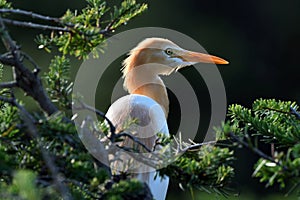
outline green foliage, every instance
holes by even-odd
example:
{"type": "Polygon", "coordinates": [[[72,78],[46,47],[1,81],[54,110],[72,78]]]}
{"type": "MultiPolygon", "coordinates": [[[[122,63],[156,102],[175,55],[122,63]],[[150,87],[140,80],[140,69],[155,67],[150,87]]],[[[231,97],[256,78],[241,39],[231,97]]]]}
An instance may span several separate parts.
{"type": "Polygon", "coordinates": [[[37,199],[35,200],[41,199],[41,194],[39,190],[36,186],[35,184],[36,176],[32,171],[22,170],[18,170],[14,175],[12,187],[11,186],[12,193],[16,193],[19,194],[20,197],[24,199],[37,199]]]}
{"type": "MultiPolygon", "coordinates": [[[[1,101],[0,102],[0,134],[1,132],[0,138],[1,140],[1,137],[6,137],[6,136],[10,137],[17,133],[18,133],[18,129],[15,129],[16,126],[19,121],[18,122],[19,115],[18,117],[18,112],[17,108],[12,106],[8,103],[1,101]]],[[[9,94],[8,90],[4,89],[2,90],[0,90],[0,95],[3,96],[8,96],[9,94]]]]}
{"type": "Polygon", "coordinates": [[[11,3],[6,1],[7,0],[0,0],[0,8],[2,9],[6,8],[7,9],[11,9],[12,8],[11,3]]]}
{"type": "Polygon", "coordinates": [[[135,179],[130,179],[132,180],[126,181],[122,180],[119,182],[113,185],[111,189],[103,195],[103,199],[117,200],[128,199],[144,199],[143,186],[141,182],[135,179]]]}
{"type": "Polygon", "coordinates": [[[20,170],[15,173],[14,172],[12,183],[11,185],[7,185],[6,183],[2,182],[0,182],[0,199],[33,199],[37,200],[42,199],[42,195],[41,191],[43,191],[37,187],[36,184],[36,174],[33,172],[29,170],[20,170]]]}
{"type": "Polygon", "coordinates": [[[265,140],[268,142],[277,142],[281,145],[291,146],[299,142],[300,136],[300,128],[299,119],[294,115],[290,113],[291,108],[296,109],[299,107],[293,102],[287,102],[277,101],[273,99],[271,100],[266,100],[260,99],[253,103],[252,109],[248,109],[243,107],[239,105],[233,105],[229,107],[228,115],[231,119],[232,125],[235,129],[235,133],[242,133],[245,129],[250,131],[254,130],[256,135],[263,135],[265,140]]]}
{"type": "MultiPolygon", "coordinates": [[[[63,115],[56,115],[47,118],[43,116],[37,115],[38,123],[37,127],[41,137],[40,140],[44,148],[51,152],[51,157],[55,159],[55,164],[60,173],[64,174],[67,183],[75,199],[92,199],[100,197],[108,192],[104,187],[105,183],[109,177],[107,171],[96,163],[79,139],[74,125],[63,121],[63,115]]],[[[27,197],[30,195],[37,195],[43,198],[47,196],[56,199],[59,195],[53,186],[53,180],[51,175],[47,168],[39,146],[36,140],[28,137],[26,129],[13,128],[18,129],[18,133],[11,136],[2,134],[0,138],[0,157],[1,161],[0,170],[0,183],[2,186],[1,195],[10,197],[10,198],[19,196],[25,199],[37,199],[27,197]],[[38,183],[38,187],[31,183],[33,179],[38,183]],[[34,190],[27,190],[32,187],[37,188],[34,190]],[[27,169],[23,172],[21,169],[27,169]],[[27,184],[23,186],[25,181],[27,184]],[[32,171],[36,172],[33,175],[32,171]]],[[[137,188],[137,186],[132,184],[130,180],[124,180],[120,187],[129,181],[128,187],[137,188]]],[[[19,124],[25,123],[16,119],[13,123],[19,122],[19,124]]],[[[113,186],[115,189],[119,186],[113,186]]],[[[120,192],[116,196],[120,196],[120,192]]],[[[113,193],[109,195],[113,197],[113,193]]]]}
{"type": "Polygon", "coordinates": [[[105,1],[101,0],[87,0],[88,5],[81,12],[68,10],[61,18],[60,24],[66,26],[68,31],[62,32],[52,32],[50,36],[44,35],[39,35],[36,40],[39,45],[39,48],[45,49],[46,51],[50,52],[53,47],[57,47],[60,52],[78,57],[79,58],[86,58],[91,51],[95,57],[103,50],[107,36],[117,28],[127,23],[131,19],[147,9],[147,5],[138,3],[134,0],[124,0],[119,7],[115,6],[112,9],[107,6],[105,1]]]}
{"type": "Polygon", "coordinates": [[[73,82],[70,81],[70,63],[69,59],[64,56],[55,56],[51,61],[49,68],[49,72],[45,74],[45,78],[47,85],[47,90],[53,102],[58,103],[60,107],[70,109],[71,107],[71,102],[70,97],[72,90],[73,82]]]}
{"type": "Polygon", "coordinates": [[[231,165],[234,158],[233,155],[233,151],[231,151],[227,148],[223,148],[216,146],[207,145],[203,145],[200,149],[196,150],[187,151],[181,156],[180,156],[172,163],[165,168],[160,170],[160,175],[167,175],[177,181],[178,181],[181,187],[196,188],[207,192],[212,191],[224,194],[225,191],[233,177],[234,171],[231,165]]]}
{"type": "Polygon", "coordinates": [[[112,30],[113,30],[122,25],[126,25],[127,23],[131,18],[136,16],[140,14],[147,9],[147,5],[145,4],[137,4],[135,0],[124,0],[119,8],[116,6],[115,5],[113,11],[111,14],[111,21],[114,23],[110,23],[110,26],[112,30]],[[113,22],[112,20],[113,18],[113,22]]]}
{"type": "Polygon", "coordinates": [[[223,126],[224,129],[223,134],[232,138],[231,133],[239,137],[238,141],[244,141],[243,145],[251,149],[261,157],[255,165],[255,170],[252,176],[260,178],[260,182],[266,182],[266,186],[272,186],[277,183],[283,188],[292,183],[294,190],[297,186],[299,189],[300,177],[300,121],[299,114],[297,110],[299,108],[295,102],[285,101],[280,101],[272,99],[259,99],[254,102],[251,109],[246,108],[240,105],[233,105],[229,107],[228,115],[229,115],[231,121],[223,126]],[[259,143],[271,143],[275,146],[276,150],[273,155],[266,154],[259,150],[259,143]]]}

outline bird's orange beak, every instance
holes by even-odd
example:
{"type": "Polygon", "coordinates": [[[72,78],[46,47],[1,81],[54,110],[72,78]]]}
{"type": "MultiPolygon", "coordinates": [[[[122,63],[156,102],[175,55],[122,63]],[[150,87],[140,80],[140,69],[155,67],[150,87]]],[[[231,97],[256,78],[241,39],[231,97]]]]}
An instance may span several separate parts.
{"type": "Polygon", "coordinates": [[[182,55],[181,56],[184,60],[188,62],[202,63],[206,63],[223,64],[228,64],[229,62],[223,59],[216,56],[201,53],[197,52],[187,51],[182,55]]]}

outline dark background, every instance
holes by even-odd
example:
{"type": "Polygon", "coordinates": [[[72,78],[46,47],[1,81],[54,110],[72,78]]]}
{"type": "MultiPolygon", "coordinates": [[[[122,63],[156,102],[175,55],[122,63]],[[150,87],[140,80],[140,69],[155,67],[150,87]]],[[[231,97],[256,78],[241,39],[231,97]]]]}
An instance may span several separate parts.
{"type": "MultiPolygon", "coordinates": [[[[262,1],[214,0],[205,1],[193,0],[153,1],[147,0],[149,8],[143,15],[139,16],[117,31],[147,26],[162,27],[176,30],[190,36],[201,44],[209,53],[219,55],[230,61],[230,65],[218,67],[222,75],[225,84],[228,104],[237,103],[249,107],[256,98],[273,98],[300,102],[299,82],[300,72],[299,62],[300,30],[300,1],[296,0],[283,1],[277,0],[262,1]]],[[[247,199],[247,194],[252,193],[248,199],[262,199],[268,193],[277,191],[264,188],[264,184],[260,184],[258,180],[251,178],[253,164],[257,158],[248,150],[236,150],[237,159],[235,163],[236,169],[236,178],[234,182],[235,193],[241,193],[240,198],[247,199]]],[[[65,0],[45,0],[41,1],[27,0],[13,0],[13,7],[20,8],[51,16],[61,16],[67,8],[73,10],[83,8],[86,1],[80,0],[73,1],[65,0]]],[[[40,31],[22,29],[10,27],[12,37],[20,43],[24,51],[31,55],[40,66],[47,66],[52,56],[42,51],[37,49],[37,45],[33,42],[35,34],[40,33],[40,31]]],[[[170,188],[169,199],[184,199],[177,186],[174,182],[170,188]]],[[[206,96],[202,101],[200,97],[201,111],[209,118],[209,103],[206,96]]],[[[199,91],[205,91],[205,84],[200,80],[189,80],[195,84],[199,81],[199,91]]],[[[193,68],[181,70],[186,77],[192,76],[193,68]]],[[[79,62],[72,61],[73,75],[79,67],[79,62]]],[[[171,129],[176,129],[176,119],[169,121],[171,129]]],[[[201,126],[203,132],[207,126],[207,118],[201,126]]],[[[171,98],[171,105],[176,105],[176,98],[171,98]]],[[[109,1],[108,5],[113,5],[121,1],[109,1]]],[[[207,196],[201,193],[197,199],[207,196]]],[[[9,79],[9,73],[5,78],[9,79]]],[[[206,198],[211,199],[213,195],[206,198]]],[[[117,73],[116,77],[121,76],[117,73]]],[[[107,105],[102,108],[106,109],[107,105]]]]}

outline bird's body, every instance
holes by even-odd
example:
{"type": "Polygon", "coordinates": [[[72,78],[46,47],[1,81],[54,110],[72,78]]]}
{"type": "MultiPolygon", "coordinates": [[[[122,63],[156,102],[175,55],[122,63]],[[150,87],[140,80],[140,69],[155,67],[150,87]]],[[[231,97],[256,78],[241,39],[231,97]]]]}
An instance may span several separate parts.
{"type": "MultiPolygon", "coordinates": [[[[159,75],[168,75],[181,68],[187,66],[200,62],[223,64],[229,63],[221,58],[204,54],[185,50],[169,40],[160,38],[147,38],[136,46],[130,53],[123,63],[123,69],[124,87],[129,93],[129,95],[122,97],[112,104],[106,115],[116,127],[120,131],[126,129],[129,131],[150,149],[153,149],[157,138],[157,133],[162,133],[169,136],[168,126],[166,121],[169,110],[169,102],[166,87],[159,75]],[[130,120],[137,120],[133,126],[128,126],[130,120]]],[[[158,200],[163,200],[166,196],[169,181],[168,177],[154,179],[155,173],[155,168],[145,165],[140,165],[128,166],[124,166],[125,161],[127,162],[131,157],[122,155],[123,162],[118,161],[114,165],[116,171],[123,171],[136,172],[133,176],[148,184],[154,198],[158,200]]],[[[133,141],[125,140],[122,145],[127,146],[131,146],[136,145],[133,141]]]]}
{"type": "MultiPolygon", "coordinates": [[[[168,128],[165,117],[164,112],[160,105],[152,99],[146,96],[137,94],[131,94],[123,97],[114,102],[107,112],[106,116],[116,125],[118,129],[123,129],[122,126],[135,119],[138,119],[138,126],[128,126],[126,131],[132,133],[136,137],[144,144],[151,149],[157,138],[153,133],[163,133],[168,136],[169,134],[168,128]]],[[[125,171],[131,173],[133,178],[136,178],[143,182],[146,182],[149,186],[152,192],[154,199],[161,200],[165,199],[169,182],[169,178],[165,176],[162,180],[160,177],[154,178],[156,174],[155,168],[144,165],[140,163],[130,163],[128,167],[124,162],[117,161],[112,167],[114,171],[125,171]]],[[[126,154],[122,154],[117,156],[120,160],[120,156],[123,161],[127,161],[132,158],[126,154]]],[[[128,140],[123,143],[124,146],[131,146],[133,145],[132,141],[128,140]]]]}

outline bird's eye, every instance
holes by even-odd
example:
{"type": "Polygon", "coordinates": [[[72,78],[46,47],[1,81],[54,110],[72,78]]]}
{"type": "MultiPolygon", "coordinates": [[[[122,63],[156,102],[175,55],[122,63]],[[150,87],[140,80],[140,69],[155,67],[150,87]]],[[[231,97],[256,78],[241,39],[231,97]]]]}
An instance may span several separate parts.
{"type": "Polygon", "coordinates": [[[173,55],[173,51],[169,48],[165,50],[165,53],[170,56],[173,55]]]}

